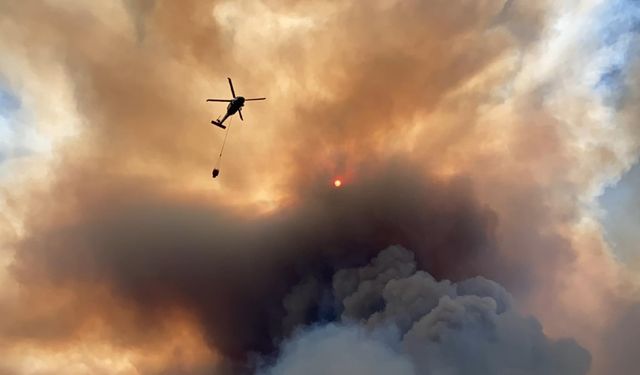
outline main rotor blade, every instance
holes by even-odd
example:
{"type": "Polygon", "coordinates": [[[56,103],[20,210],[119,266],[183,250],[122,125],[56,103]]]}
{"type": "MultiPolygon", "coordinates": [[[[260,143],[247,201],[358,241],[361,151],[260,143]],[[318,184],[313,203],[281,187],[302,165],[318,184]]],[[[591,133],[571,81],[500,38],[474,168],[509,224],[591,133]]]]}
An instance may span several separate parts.
{"type": "Polygon", "coordinates": [[[236,96],[232,82],[232,81],[228,76],[228,80],[230,87],[233,97],[234,98],[236,98],[236,96]]]}
{"type": "Polygon", "coordinates": [[[210,102],[230,102],[233,100],[227,99],[208,99],[205,101],[210,102]]]}
{"type": "Polygon", "coordinates": [[[266,100],[266,98],[262,97],[264,98],[245,98],[245,101],[251,101],[266,100]]]}
{"type": "Polygon", "coordinates": [[[239,116],[242,121],[244,121],[243,118],[242,111],[240,108],[238,111],[239,116]]]}

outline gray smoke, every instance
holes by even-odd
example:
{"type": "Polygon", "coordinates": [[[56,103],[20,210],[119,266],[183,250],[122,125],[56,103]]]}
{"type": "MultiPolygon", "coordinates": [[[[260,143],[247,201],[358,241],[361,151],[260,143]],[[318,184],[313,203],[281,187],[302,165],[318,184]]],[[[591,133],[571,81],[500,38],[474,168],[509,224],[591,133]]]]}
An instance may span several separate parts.
{"type": "MultiPolygon", "coordinates": [[[[338,270],[333,277],[332,290],[335,300],[337,322],[312,326],[300,326],[295,334],[281,346],[281,353],[274,363],[263,367],[260,375],[327,374],[386,374],[493,375],[497,374],[528,375],[579,375],[588,373],[591,360],[590,354],[572,339],[553,340],[544,334],[542,327],[535,318],[523,316],[514,308],[509,293],[499,284],[481,277],[471,278],[455,284],[447,280],[438,281],[426,272],[418,271],[413,253],[399,246],[392,246],[383,251],[367,265],[357,268],[338,270]]],[[[301,312],[301,306],[290,302],[304,300],[296,295],[305,294],[312,288],[318,296],[316,284],[307,281],[299,287],[295,288],[287,298],[287,307],[294,306],[301,312]]]]}

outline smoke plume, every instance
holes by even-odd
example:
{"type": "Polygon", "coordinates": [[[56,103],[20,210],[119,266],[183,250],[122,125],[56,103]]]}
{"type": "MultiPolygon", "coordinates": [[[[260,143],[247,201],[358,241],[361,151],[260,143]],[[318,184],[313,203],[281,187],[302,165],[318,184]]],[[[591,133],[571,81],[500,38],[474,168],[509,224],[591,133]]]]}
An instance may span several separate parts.
{"type": "Polygon", "coordinates": [[[456,284],[447,280],[437,281],[428,273],[416,270],[416,264],[411,252],[396,246],[383,251],[364,267],[339,270],[333,277],[333,292],[340,317],[339,323],[300,328],[293,338],[286,342],[277,361],[261,373],[271,375],[308,374],[438,374],[485,375],[509,373],[550,375],[570,374],[574,375],[587,374],[590,362],[590,354],[572,340],[552,340],[545,336],[540,325],[535,319],[523,316],[514,309],[510,296],[500,285],[481,277],[464,280],[456,284]]]}

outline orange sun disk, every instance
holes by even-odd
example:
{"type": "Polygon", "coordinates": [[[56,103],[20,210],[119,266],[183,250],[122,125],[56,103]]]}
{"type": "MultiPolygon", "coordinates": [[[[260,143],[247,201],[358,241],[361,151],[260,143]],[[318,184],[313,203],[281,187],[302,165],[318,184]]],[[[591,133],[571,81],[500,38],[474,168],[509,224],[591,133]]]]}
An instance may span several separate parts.
{"type": "Polygon", "coordinates": [[[341,187],[342,183],[343,182],[339,179],[335,179],[333,183],[335,187],[341,187]]]}

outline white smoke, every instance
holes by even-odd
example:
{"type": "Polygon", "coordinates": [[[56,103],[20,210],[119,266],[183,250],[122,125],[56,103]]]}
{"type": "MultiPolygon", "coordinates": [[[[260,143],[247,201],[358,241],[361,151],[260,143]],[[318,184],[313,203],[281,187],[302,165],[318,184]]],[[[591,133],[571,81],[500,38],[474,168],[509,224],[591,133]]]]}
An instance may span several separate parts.
{"type": "Polygon", "coordinates": [[[268,370],[263,374],[276,375],[300,374],[313,375],[340,374],[367,375],[385,375],[389,374],[406,375],[416,374],[412,361],[408,356],[393,349],[389,342],[381,335],[377,336],[371,332],[355,325],[341,325],[329,324],[303,333],[284,345],[281,360],[272,368],[268,370]]]}

